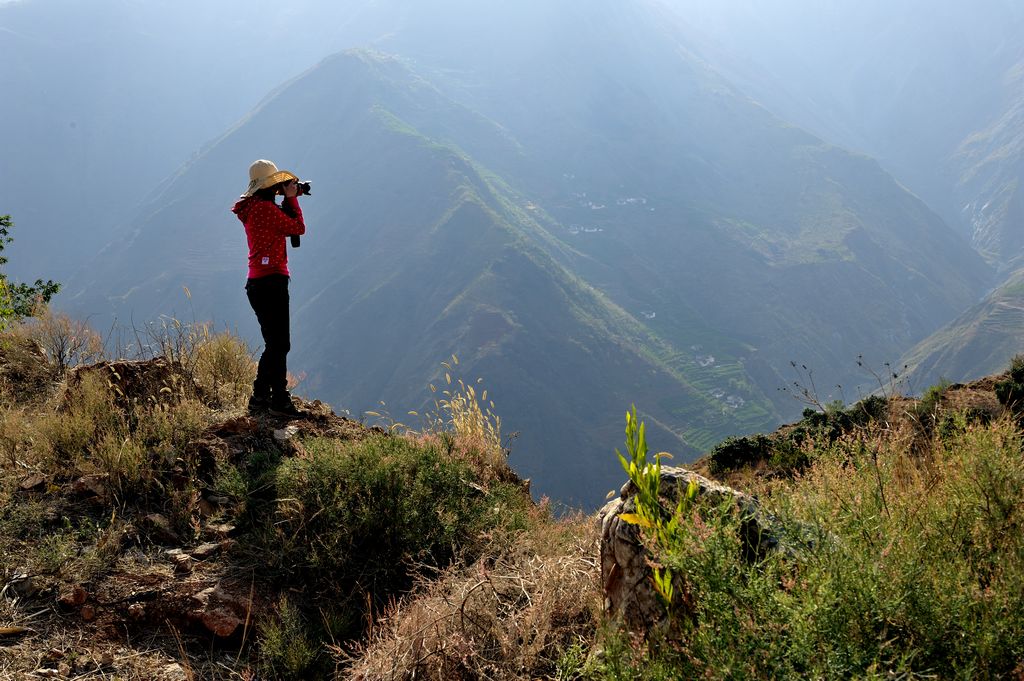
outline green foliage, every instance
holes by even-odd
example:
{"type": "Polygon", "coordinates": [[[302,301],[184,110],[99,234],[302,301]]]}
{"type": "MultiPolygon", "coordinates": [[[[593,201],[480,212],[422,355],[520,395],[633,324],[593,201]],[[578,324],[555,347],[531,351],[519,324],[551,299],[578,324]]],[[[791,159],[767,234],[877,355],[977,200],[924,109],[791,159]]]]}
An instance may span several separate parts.
{"type": "Polygon", "coordinates": [[[458,550],[471,544],[479,532],[501,524],[519,525],[527,501],[501,483],[482,493],[471,485],[472,471],[465,462],[447,457],[439,445],[417,443],[402,437],[375,436],[358,443],[340,443],[336,440],[318,439],[305,443],[307,456],[283,461],[273,475],[278,502],[275,530],[276,562],[279,569],[302,572],[338,583],[356,584],[373,593],[396,593],[409,587],[414,565],[444,566],[456,557],[458,550]]]}
{"type": "Polygon", "coordinates": [[[804,409],[802,421],[798,424],[798,430],[802,429],[802,434],[812,434],[824,436],[827,441],[833,442],[844,434],[865,426],[884,417],[888,408],[888,401],[883,397],[872,395],[844,410],[842,402],[835,402],[828,405],[824,411],[804,409]]]}
{"type": "Polygon", "coordinates": [[[346,641],[363,634],[368,621],[412,589],[423,574],[446,568],[454,562],[475,560],[486,548],[527,528],[533,503],[520,485],[482,477],[464,452],[456,452],[441,438],[375,434],[357,442],[315,437],[302,442],[303,456],[283,459],[277,452],[255,453],[236,465],[223,467],[215,487],[236,502],[236,520],[244,530],[239,550],[258,558],[267,578],[285,584],[303,583],[303,597],[281,607],[280,620],[264,627],[262,645],[265,670],[284,678],[322,678],[330,664],[321,642],[346,641]]]}
{"type": "Polygon", "coordinates": [[[310,636],[310,628],[299,609],[290,602],[287,597],[282,597],[278,607],[278,619],[271,618],[259,624],[259,659],[262,670],[268,678],[301,680],[310,678],[309,673],[313,668],[319,653],[318,646],[310,636]]]}
{"type": "Polygon", "coordinates": [[[766,435],[758,434],[750,437],[732,437],[728,438],[715,447],[709,455],[709,464],[711,472],[716,475],[768,460],[772,456],[773,448],[773,439],[766,435]]]}
{"type": "Polygon", "coordinates": [[[949,380],[943,378],[936,384],[929,387],[924,393],[914,408],[914,414],[916,421],[930,431],[937,421],[938,409],[946,392],[952,384],[949,380]]]}
{"type": "MultiPolygon", "coordinates": [[[[645,424],[638,421],[635,404],[626,415],[626,447],[630,456],[628,460],[616,449],[620,462],[637,491],[634,497],[635,513],[624,513],[619,516],[623,521],[637,525],[656,544],[671,540],[679,531],[682,520],[697,494],[696,480],[691,482],[685,494],[681,494],[677,505],[673,512],[667,512],[660,501],[661,459],[667,454],[661,453],[655,456],[652,464],[647,461],[648,449],[645,436],[645,424]]],[[[656,590],[666,607],[671,608],[677,600],[674,583],[674,573],[669,567],[653,566],[652,579],[656,590]]]]}
{"type": "MultiPolygon", "coordinates": [[[[38,280],[32,285],[10,282],[5,274],[0,273],[0,326],[29,317],[34,316],[40,304],[47,304],[60,289],[60,285],[50,280],[38,280]]],[[[14,225],[10,215],[0,215],[0,254],[13,239],[9,234],[14,225]]],[[[0,268],[8,262],[7,258],[0,255],[0,268]]]]}
{"type": "Polygon", "coordinates": [[[573,644],[566,648],[562,653],[556,664],[556,668],[554,678],[557,681],[572,681],[582,678],[587,670],[587,666],[589,651],[585,643],[581,641],[573,644]]]}
{"type": "Polygon", "coordinates": [[[1019,415],[1024,413],[1024,355],[1016,355],[1011,361],[1007,378],[996,383],[994,390],[1000,403],[1019,415]]]}
{"type": "MultiPolygon", "coordinates": [[[[520,485],[482,477],[464,452],[454,452],[441,438],[374,435],[358,442],[321,438],[304,440],[302,457],[282,458],[276,453],[257,453],[235,467],[224,467],[216,487],[238,503],[237,520],[245,530],[241,550],[258,556],[270,580],[304,584],[304,598],[292,604],[304,613],[307,641],[344,641],[360,635],[377,613],[413,588],[417,579],[427,572],[477,558],[486,547],[526,528],[533,503],[520,485]]],[[[304,677],[298,666],[279,661],[290,656],[305,659],[294,650],[282,649],[269,653],[275,670],[290,668],[285,678],[314,678],[329,661],[319,648],[304,677]]],[[[268,641],[284,640],[272,628],[268,641]]],[[[281,626],[288,622],[283,609],[281,626]]]]}
{"type": "MultiPolygon", "coordinates": [[[[799,551],[775,552],[754,563],[743,557],[739,530],[742,520],[732,508],[702,509],[668,533],[647,533],[652,564],[685,576],[688,610],[674,613],[671,627],[648,645],[634,645],[617,636],[608,637],[602,675],[609,679],[922,678],[1002,678],[1014,675],[1024,654],[1024,492],[1024,461],[1021,457],[1022,437],[1015,423],[1003,420],[984,426],[970,426],[963,416],[945,439],[936,439],[926,462],[907,455],[901,442],[884,441],[871,448],[849,438],[819,444],[812,464],[799,479],[774,482],[765,492],[779,521],[788,528],[817,528],[815,542],[801,542],[799,551]]],[[[794,540],[806,531],[793,529],[794,540]]]]}
{"type": "Polygon", "coordinates": [[[793,427],[770,435],[758,434],[750,436],[728,438],[715,447],[708,456],[709,468],[713,475],[720,475],[750,466],[765,465],[774,473],[788,475],[804,470],[811,462],[806,443],[831,444],[844,435],[867,426],[872,422],[883,419],[888,408],[888,402],[880,396],[870,396],[846,409],[839,401],[825,406],[823,411],[808,408],[804,410],[802,420],[793,427]]]}
{"type": "Polygon", "coordinates": [[[646,526],[652,526],[661,517],[659,500],[661,457],[656,456],[652,464],[647,461],[648,448],[646,442],[645,423],[638,422],[635,404],[631,411],[626,413],[626,448],[630,457],[628,461],[617,449],[616,454],[624,470],[637,489],[636,496],[638,505],[637,512],[646,522],[646,526]]]}

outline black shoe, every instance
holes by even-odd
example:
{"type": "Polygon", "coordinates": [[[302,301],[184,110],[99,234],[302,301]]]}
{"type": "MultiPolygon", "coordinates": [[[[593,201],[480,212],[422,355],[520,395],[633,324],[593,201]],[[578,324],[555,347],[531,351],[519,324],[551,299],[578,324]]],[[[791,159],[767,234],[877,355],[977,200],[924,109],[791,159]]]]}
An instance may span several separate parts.
{"type": "Polygon", "coordinates": [[[284,392],[283,395],[275,394],[270,403],[269,409],[270,413],[277,416],[298,417],[303,414],[295,406],[288,392],[284,392]]]}
{"type": "Polygon", "coordinates": [[[268,411],[271,407],[271,400],[269,395],[261,395],[253,394],[250,398],[248,404],[248,412],[252,415],[268,411]]]}

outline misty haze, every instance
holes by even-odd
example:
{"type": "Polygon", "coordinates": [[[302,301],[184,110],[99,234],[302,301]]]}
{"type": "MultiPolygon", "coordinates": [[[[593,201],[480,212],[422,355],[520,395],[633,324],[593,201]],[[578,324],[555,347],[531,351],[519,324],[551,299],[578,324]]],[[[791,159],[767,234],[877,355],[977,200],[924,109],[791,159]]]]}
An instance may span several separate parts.
{"type": "MultiPolygon", "coordinates": [[[[465,409],[529,500],[550,499],[553,517],[596,511],[627,479],[614,451],[623,449],[623,415],[634,405],[651,450],[704,474],[751,442],[774,452],[731,483],[793,478],[768,468],[797,460],[804,473],[812,445],[779,426],[807,429],[867,398],[911,400],[1004,371],[1024,348],[1024,9],[1016,0],[952,1],[798,0],[249,0],[7,0],[0,3],[0,215],[10,216],[2,283],[24,282],[23,300],[59,282],[46,310],[4,304],[5,334],[65,322],[89,340],[59,361],[45,398],[5,399],[5,410],[43,409],[75,424],[60,396],[88,382],[73,365],[195,355],[197,372],[238,365],[238,377],[197,388],[217,415],[200,429],[215,459],[242,442],[264,454],[254,402],[262,388],[264,337],[247,295],[247,229],[232,212],[258,158],[311,183],[311,195],[301,195],[302,245],[287,247],[290,345],[286,365],[300,425],[272,422],[265,446],[300,461],[314,458],[326,439],[374,425],[398,438],[445,443],[451,456],[465,409]],[[217,338],[219,356],[194,349],[217,338]],[[791,438],[783,452],[765,437],[791,438]]],[[[196,485],[196,499],[249,499],[229,524],[249,528],[263,483],[225,493],[222,460],[216,481],[196,485]]],[[[138,460],[187,460],[203,447],[140,441],[138,460]]],[[[13,461],[50,435],[16,438],[7,424],[0,433],[13,461]]],[[[999,676],[1008,671],[933,662],[940,675],[999,676]]],[[[247,678],[321,678],[312,672],[283,672],[279,663],[247,678]]],[[[104,477],[105,493],[118,500],[150,498],[104,477]]],[[[311,509],[305,490],[278,483],[277,497],[311,509]]],[[[539,666],[533,672],[443,678],[557,678],[539,666]]],[[[29,567],[0,560],[0,587],[29,567]]],[[[251,457],[231,461],[233,476],[255,475],[251,457]]],[[[473,482],[464,496],[493,494],[488,484],[473,482]]],[[[288,608],[269,597],[286,628],[288,608]]],[[[42,342],[39,356],[53,363],[53,347],[42,342]]],[[[0,629],[0,678],[7,678],[0,629]]],[[[315,521],[292,526],[297,538],[315,521]]]]}

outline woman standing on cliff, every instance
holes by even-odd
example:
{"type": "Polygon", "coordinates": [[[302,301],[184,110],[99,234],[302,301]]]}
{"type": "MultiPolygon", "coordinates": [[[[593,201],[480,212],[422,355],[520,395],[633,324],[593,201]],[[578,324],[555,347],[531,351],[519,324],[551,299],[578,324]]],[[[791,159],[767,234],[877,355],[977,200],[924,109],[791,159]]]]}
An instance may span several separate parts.
{"type": "Polygon", "coordinates": [[[250,414],[265,411],[284,416],[297,416],[301,414],[295,407],[287,390],[287,354],[290,348],[289,293],[289,273],[287,262],[286,237],[305,234],[305,227],[298,201],[298,177],[287,171],[279,171],[275,164],[267,160],[256,160],[249,168],[250,181],[246,191],[232,209],[244,225],[249,249],[247,282],[245,288],[248,300],[257,317],[265,346],[259,361],[257,374],[248,406],[250,414]],[[279,206],[275,198],[280,194],[285,197],[279,206]]]}

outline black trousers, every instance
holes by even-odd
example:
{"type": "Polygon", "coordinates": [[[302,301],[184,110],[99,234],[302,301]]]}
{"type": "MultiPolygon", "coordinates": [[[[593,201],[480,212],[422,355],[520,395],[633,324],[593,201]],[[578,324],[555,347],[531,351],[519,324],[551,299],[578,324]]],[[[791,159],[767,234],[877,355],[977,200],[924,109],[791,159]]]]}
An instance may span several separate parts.
{"type": "Polygon", "coordinates": [[[284,395],[287,388],[287,355],[290,349],[290,334],[288,277],[281,274],[274,274],[254,279],[248,279],[245,288],[248,300],[257,317],[265,346],[258,365],[257,377],[254,386],[254,396],[267,397],[271,394],[284,395]]]}

